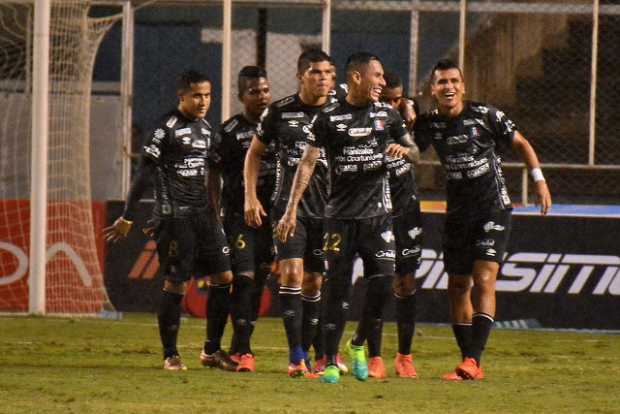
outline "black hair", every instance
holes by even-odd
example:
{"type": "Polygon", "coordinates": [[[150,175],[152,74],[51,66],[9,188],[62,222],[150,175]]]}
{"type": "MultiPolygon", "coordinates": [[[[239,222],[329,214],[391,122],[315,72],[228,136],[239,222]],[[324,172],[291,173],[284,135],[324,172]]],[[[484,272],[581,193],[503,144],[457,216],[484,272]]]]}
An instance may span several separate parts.
{"type": "Polygon", "coordinates": [[[255,79],[263,78],[267,79],[267,74],[266,70],[260,67],[256,66],[244,66],[240,71],[238,75],[237,85],[238,87],[238,94],[240,98],[245,92],[247,90],[249,81],[255,79]]]}
{"type": "Polygon", "coordinates": [[[326,61],[330,63],[333,62],[330,56],[326,53],[319,49],[313,48],[303,52],[298,58],[297,67],[297,73],[302,74],[314,63],[326,61]]]}
{"type": "Polygon", "coordinates": [[[356,71],[361,71],[362,67],[367,66],[372,60],[376,60],[380,63],[382,63],[379,57],[375,55],[368,52],[358,52],[349,56],[346,62],[345,68],[345,72],[348,77],[351,72],[356,71]]]}
{"type": "Polygon", "coordinates": [[[395,73],[390,71],[386,71],[384,75],[384,77],[386,84],[386,88],[391,88],[389,89],[400,87],[404,86],[403,85],[401,78],[395,73]]]}
{"type": "Polygon", "coordinates": [[[440,71],[452,69],[457,69],[459,72],[462,79],[464,80],[463,72],[457,63],[456,63],[450,59],[441,59],[436,63],[431,72],[430,77],[430,83],[432,84],[434,80],[435,72],[440,71]]]}
{"type": "Polygon", "coordinates": [[[182,94],[187,91],[191,89],[191,85],[194,84],[206,82],[212,83],[210,78],[205,74],[194,70],[190,70],[180,74],[177,79],[177,94],[182,94]]]}

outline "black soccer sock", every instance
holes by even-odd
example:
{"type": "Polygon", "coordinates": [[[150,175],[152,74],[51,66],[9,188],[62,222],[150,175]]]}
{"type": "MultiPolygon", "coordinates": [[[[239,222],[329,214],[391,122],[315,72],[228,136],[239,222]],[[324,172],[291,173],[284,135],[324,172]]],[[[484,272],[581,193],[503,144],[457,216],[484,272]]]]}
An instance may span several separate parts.
{"type": "Polygon", "coordinates": [[[320,320],[321,292],[319,291],[316,295],[312,296],[301,295],[302,307],[303,307],[302,328],[302,348],[304,352],[308,352],[314,341],[317,334],[318,327],[320,320]]]}
{"type": "Polygon", "coordinates": [[[267,278],[269,274],[268,272],[264,270],[259,268],[255,273],[254,282],[254,287],[252,291],[252,314],[251,321],[256,322],[259,316],[260,307],[263,293],[267,278]]]}
{"type": "Polygon", "coordinates": [[[465,358],[471,345],[472,339],[472,323],[455,323],[451,325],[456,340],[460,350],[462,359],[465,358]]]}
{"type": "Polygon", "coordinates": [[[494,323],[493,317],[484,313],[474,313],[472,320],[472,337],[471,344],[467,356],[475,359],[480,366],[480,362],[482,353],[485,348],[487,341],[494,323]]]}
{"type": "MultiPolygon", "coordinates": [[[[280,305],[286,334],[288,342],[289,351],[297,353],[301,348],[302,307],[301,298],[301,287],[281,286],[279,290],[280,305]]],[[[292,361],[291,362],[297,363],[300,361],[292,361]]],[[[295,355],[295,359],[299,358],[295,355]]]]}
{"type": "Polygon", "coordinates": [[[398,337],[398,352],[403,355],[407,355],[411,353],[411,349],[415,330],[416,308],[416,297],[415,292],[413,294],[403,297],[395,295],[396,303],[396,317],[398,337]]]}
{"type": "Polygon", "coordinates": [[[348,289],[348,279],[345,277],[331,277],[326,285],[326,294],[325,309],[323,327],[325,346],[325,354],[329,364],[335,365],[340,341],[346,323],[344,305],[348,289]]]}
{"type": "Polygon", "coordinates": [[[383,323],[383,319],[374,319],[372,326],[367,338],[368,350],[368,356],[371,358],[381,356],[382,339],[383,323]]]}
{"type": "Polygon", "coordinates": [[[166,291],[162,291],[161,300],[159,305],[158,318],[158,323],[160,336],[163,349],[164,359],[178,354],[177,347],[177,340],[180,324],[181,306],[180,306],[183,296],[184,295],[166,291]]]}
{"type": "Polygon", "coordinates": [[[253,279],[243,274],[235,275],[233,283],[233,292],[231,297],[232,303],[232,310],[234,334],[236,338],[236,344],[235,351],[242,355],[250,352],[249,340],[252,326],[251,322],[252,314],[252,296],[254,284],[253,279]]]}
{"type": "Polygon", "coordinates": [[[351,342],[354,345],[359,346],[363,345],[373,328],[377,320],[382,318],[383,311],[384,307],[391,295],[391,289],[392,277],[385,275],[379,275],[373,277],[368,280],[364,306],[363,305],[362,314],[354,336],[351,342]]]}
{"type": "Polygon", "coordinates": [[[230,284],[211,284],[209,287],[209,292],[207,304],[207,340],[204,347],[206,353],[211,354],[217,351],[221,348],[221,341],[230,311],[230,284]]]}

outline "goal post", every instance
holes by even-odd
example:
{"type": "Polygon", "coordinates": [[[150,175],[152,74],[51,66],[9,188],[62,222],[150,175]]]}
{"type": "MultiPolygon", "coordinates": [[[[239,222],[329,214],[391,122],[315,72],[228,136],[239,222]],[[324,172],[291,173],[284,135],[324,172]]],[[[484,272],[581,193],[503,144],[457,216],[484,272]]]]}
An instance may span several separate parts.
{"type": "Polygon", "coordinates": [[[111,308],[103,279],[100,229],[95,226],[93,210],[97,208],[91,198],[90,169],[90,107],[93,69],[97,48],[111,26],[122,18],[122,13],[104,17],[89,17],[91,2],[79,0],[0,0],[0,108],[0,206],[0,312],[26,312],[34,314],[95,314],[111,308]]]}

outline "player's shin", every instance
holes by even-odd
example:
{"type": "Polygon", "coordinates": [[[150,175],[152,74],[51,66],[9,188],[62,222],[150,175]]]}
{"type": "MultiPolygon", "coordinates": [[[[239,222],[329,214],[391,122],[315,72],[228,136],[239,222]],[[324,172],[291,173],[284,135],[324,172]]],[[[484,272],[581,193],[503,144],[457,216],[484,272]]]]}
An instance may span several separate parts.
{"type": "Polygon", "coordinates": [[[209,287],[209,294],[207,304],[207,341],[205,342],[204,351],[208,354],[212,354],[221,348],[221,341],[230,311],[230,283],[222,284],[211,283],[209,287]]]}
{"type": "Polygon", "coordinates": [[[159,330],[161,341],[163,347],[164,359],[173,356],[178,355],[177,346],[177,338],[180,325],[181,303],[183,295],[176,293],[166,291],[162,291],[161,301],[159,306],[158,319],[159,330]]]}
{"type": "Polygon", "coordinates": [[[416,307],[416,298],[415,291],[409,295],[403,296],[395,295],[396,307],[396,315],[398,338],[398,352],[403,355],[408,355],[411,353],[411,349],[413,338],[415,331],[416,307]]]}
{"type": "Polygon", "coordinates": [[[321,293],[320,291],[312,295],[302,294],[301,298],[302,300],[303,313],[302,322],[302,349],[307,353],[312,345],[317,334],[320,320],[321,293]]]}
{"type": "Polygon", "coordinates": [[[352,340],[352,344],[358,346],[363,345],[373,329],[377,320],[381,320],[384,308],[391,295],[393,277],[388,275],[377,275],[371,277],[367,284],[367,289],[361,317],[354,336],[352,340]]]}
{"type": "Polygon", "coordinates": [[[325,353],[328,365],[337,365],[337,357],[340,340],[345,327],[345,310],[343,306],[345,302],[348,289],[348,280],[344,277],[335,276],[330,278],[327,284],[325,305],[325,316],[323,324],[323,328],[325,344],[325,353]]]}
{"type": "Polygon", "coordinates": [[[301,346],[302,309],[301,296],[301,287],[285,286],[280,286],[279,294],[281,310],[289,348],[289,359],[292,364],[297,364],[305,358],[301,346]]]}
{"type": "Polygon", "coordinates": [[[252,278],[244,274],[240,274],[234,276],[232,298],[232,311],[234,334],[236,338],[236,346],[235,351],[241,355],[250,353],[250,346],[249,342],[251,329],[252,307],[252,295],[254,286],[254,282],[252,278]]]}

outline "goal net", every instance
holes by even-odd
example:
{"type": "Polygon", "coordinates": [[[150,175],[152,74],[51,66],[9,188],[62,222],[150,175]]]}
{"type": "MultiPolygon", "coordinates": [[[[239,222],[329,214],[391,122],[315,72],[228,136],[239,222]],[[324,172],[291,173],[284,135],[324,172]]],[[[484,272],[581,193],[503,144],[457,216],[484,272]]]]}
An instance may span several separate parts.
{"type": "MultiPolygon", "coordinates": [[[[49,86],[49,129],[45,309],[46,313],[92,314],[104,310],[108,303],[102,272],[102,257],[98,256],[97,243],[98,233],[94,224],[90,182],[90,108],[92,73],[96,51],[107,30],[121,17],[117,15],[105,18],[89,17],[90,2],[78,0],[51,0],[49,86]]],[[[37,144],[31,140],[33,36],[34,3],[29,1],[12,1],[0,0],[0,311],[28,311],[28,281],[29,275],[31,159],[32,147],[37,144]]]]}

